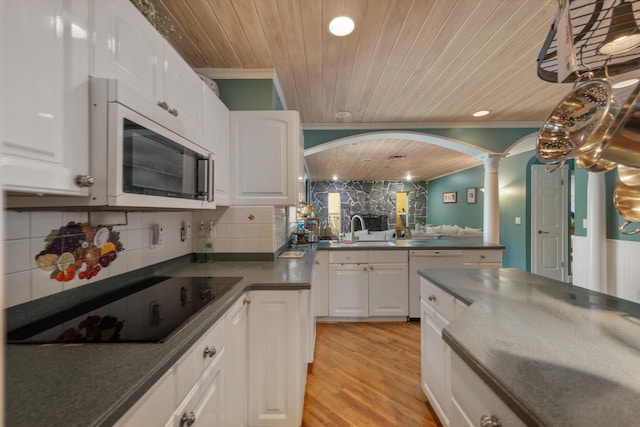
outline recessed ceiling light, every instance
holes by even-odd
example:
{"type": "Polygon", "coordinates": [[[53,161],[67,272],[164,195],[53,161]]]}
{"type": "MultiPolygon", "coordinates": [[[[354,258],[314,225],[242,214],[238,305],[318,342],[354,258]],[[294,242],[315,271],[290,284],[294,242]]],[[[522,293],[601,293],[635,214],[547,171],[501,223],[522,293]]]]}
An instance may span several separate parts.
{"type": "Polygon", "coordinates": [[[627,87],[635,84],[640,80],[637,78],[632,78],[634,79],[630,79],[622,81],[621,81],[613,85],[612,88],[617,89],[627,87]]]}
{"type": "Polygon", "coordinates": [[[340,111],[335,114],[335,117],[339,119],[343,119],[351,117],[352,113],[348,111],[340,111]]]}
{"type": "Polygon", "coordinates": [[[340,36],[345,36],[349,34],[353,31],[355,26],[354,21],[350,18],[346,16],[340,16],[331,20],[329,26],[329,30],[333,35],[340,36]]]}
{"type": "Polygon", "coordinates": [[[334,182],[335,181],[339,178],[335,175],[333,177],[334,182]]]}
{"type": "Polygon", "coordinates": [[[367,159],[363,159],[362,162],[370,162],[373,160],[371,159],[365,158],[367,159]]]}
{"type": "Polygon", "coordinates": [[[412,178],[411,174],[409,173],[407,173],[406,178],[405,177],[406,181],[410,181],[412,178]]]}
{"type": "Polygon", "coordinates": [[[474,118],[475,117],[482,117],[487,115],[490,114],[490,111],[486,110],[483,110],[473,113],[474,118]]]}

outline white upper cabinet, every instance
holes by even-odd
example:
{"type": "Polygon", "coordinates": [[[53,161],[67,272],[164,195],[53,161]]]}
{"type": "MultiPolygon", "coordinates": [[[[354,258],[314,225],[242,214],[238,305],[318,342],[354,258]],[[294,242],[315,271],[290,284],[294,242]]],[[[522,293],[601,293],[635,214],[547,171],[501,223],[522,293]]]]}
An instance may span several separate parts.
{"type": "Polygon", "coordinates": [[[202,147],[216,154],[214,174],[214,179],[215,199],[216,205],[221,205],[228,206],[230,203],[230,170],[229,166],[230,152],[229,125],[229,110],[224,104],[209,88],[205,83],[202,83],[203,93],[202,99],[203,103],[202,138],[202,147]]]}
{"type": "Polygon", "coordinates": [[[5,189],[22,192],[87,196],[88,190],[75,185],[76,176],[88,174],[88,104],[89,6],[85,0],[50,0],[46,1],[4,0],[0,2],[0,43],[2,47],[2,95],[1,128],[3,179],[5,189]]]}
{"type": "Polygon", "coordinates": [[[299,113],[295,111],[231,111],[230,116],[231,142],[231,180],[232,188],[231,205],[297,205],[299,198],[299,181],[302,177],[303,169],[300,153],[303,148],[303,142],[301,138],[299,113]]]}
{"type": "Polygon", "coordinates": [[[163,93],[162,102],[166,102],[168,107],[167,112],[178,118],[184,129],[178,133],[190,140],[197,143],[201,143],[202,113],[202,99],[203,93],[201,80],[169,43],[164,43],[164,58],[163,93]]]}
{"type": "Polygon", "coordinates": [[[93,14],[94,43],[93,66],[91,72],[94,76],[115,78],[134,88],[144,96],[159,103],[163,100],[164,50],[165,41],[156,30],[137,9],[133,6],[129,0],[100,0],[92,3],[94,8],[93,14]]]}
{"type": "Polygon", "coordinates": [[[162,119],[162,123],[176,133],[193,142],[200,143],[202,131],[202,82],[175,50],[132,4],[129,0],[102,0],[94,2],[93,20],[94,38],[92,76],[114,78],[135,90],[148,99],[149,104],[166,114],[162,119]]]}

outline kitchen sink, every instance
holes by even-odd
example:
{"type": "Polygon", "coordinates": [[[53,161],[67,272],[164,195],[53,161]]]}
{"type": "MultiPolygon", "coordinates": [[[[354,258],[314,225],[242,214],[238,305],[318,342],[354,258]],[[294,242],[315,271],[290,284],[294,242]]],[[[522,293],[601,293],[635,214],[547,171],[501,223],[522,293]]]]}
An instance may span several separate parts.
{"type": "Polygon", "coordinates": [[[365,240],[361,241],[351,242],[336,243],[332,243],[332,247],[392,247],[396,246],[396,243],[392,241],[370,241],[365,240]]]}

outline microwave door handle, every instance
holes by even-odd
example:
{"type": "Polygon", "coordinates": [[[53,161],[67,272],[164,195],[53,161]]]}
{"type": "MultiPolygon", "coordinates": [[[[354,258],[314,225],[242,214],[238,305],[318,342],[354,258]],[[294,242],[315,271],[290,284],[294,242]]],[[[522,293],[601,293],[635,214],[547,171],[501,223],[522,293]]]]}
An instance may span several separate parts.
{"type": "Polygon", "coordinates": [[[208,177],[207,200],[209,202],[214,202],[215,188],[214,182],[215,176],[214,177],[215,162],[215,158],[213,153],[209,153],[208,162],[208,177]]]}

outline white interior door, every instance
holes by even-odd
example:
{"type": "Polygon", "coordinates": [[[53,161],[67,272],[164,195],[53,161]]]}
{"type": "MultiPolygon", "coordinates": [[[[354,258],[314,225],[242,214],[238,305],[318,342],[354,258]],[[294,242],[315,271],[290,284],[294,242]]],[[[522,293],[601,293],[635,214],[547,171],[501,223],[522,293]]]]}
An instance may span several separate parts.
{"type": "Polygon", "coordinates": [[[568,232],[567,228],[568,218],[568,166],[564,166],[551,173],[545,170],[545,165],[532,165],[532,227],[531,231],[532,253],[531,269],[533,273],[554,279],[564,281],[568,280],[568,264],[567,260],[568,252],[568,232]]]}

